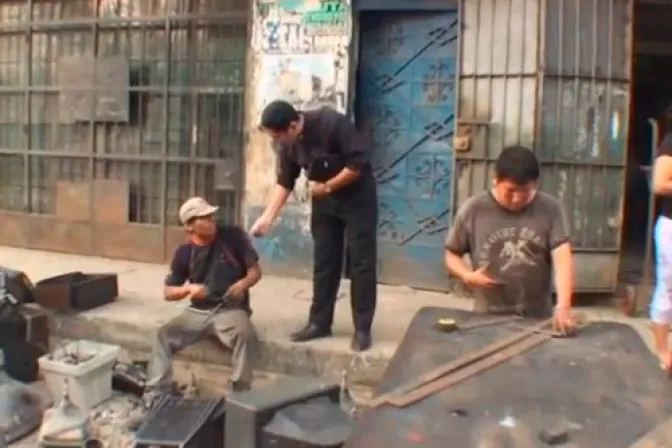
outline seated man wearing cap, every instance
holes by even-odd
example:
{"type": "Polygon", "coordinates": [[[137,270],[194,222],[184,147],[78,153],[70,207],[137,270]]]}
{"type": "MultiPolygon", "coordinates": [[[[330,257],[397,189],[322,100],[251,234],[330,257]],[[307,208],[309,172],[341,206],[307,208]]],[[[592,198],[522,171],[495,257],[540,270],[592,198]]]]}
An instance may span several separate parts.
{"type": "Polygon", "coordinates": [[[169,390],[172,380],[172,354],[208,337],[214,336],[232,351],[232,371],[229,381],[229,387],[236,391],[249,389],[252,377],[252,363],[256,353],[258,343],[256,333],[250,319],[249,289],[259,281],[262,276],[257,254],[244,231],[238,227],[218,225],[214,217],[218,209],[199,196],[186,201],[179,210],[179,217],[189,240],[176,249],[165,284],[164,299],[171,302],[188,299],[192,303],[180,315],[159,330],[148,372],[148,395],[157,396],[153,392],[169,390]]]}

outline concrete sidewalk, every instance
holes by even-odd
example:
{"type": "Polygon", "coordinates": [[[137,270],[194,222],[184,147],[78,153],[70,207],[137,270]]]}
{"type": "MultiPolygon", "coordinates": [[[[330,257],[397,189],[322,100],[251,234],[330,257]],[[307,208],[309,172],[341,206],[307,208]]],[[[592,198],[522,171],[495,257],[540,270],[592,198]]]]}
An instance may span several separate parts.
{"type": "MultiPolygon", "coordinates": [[[[362,383],[375,383],[394,351],[412,317],[422,306],[447,306],[464,308],[470,306],[470,301],[443,294],[414,291],[408,288],[380,286],[378,310],[373,331],[374,347],[362,355],[354,355],[349,348],[352,327],[348,281],[343,282],[336,309],[333,338],[299,344],[289,342],[288,334],[306,322],[311,298],[311,282],[294,279],[266,276],[252,291],[253,320],[263,343],[260,369],[281,374],[315,374],[334,373],[349,367],[354,381],[362,383]]],[[[4,247],[0,247],[0,265],[24,271],[33,282],[48,277],[72,271],[117,273],[119,277],[120,297],[115,303],[70,317],[57,317],[58,324],[54,328],[57,335],[66,338],[84,338],[116,343],[133,352],[146,355],[157,328],[179,313],[182,305],[168,304],[161,299],[163,280],[167,272],[167,266],[4,247]]],[[[213,364],[228,362],[228,356],[213,343],[203,343],[187,350],[181,355],[191,360],[213,364]]]]}
{"type": "MultiPolygon", "coordinates": [[[[463,309],[471,308],[470,300],[449,295],[381,285],[379,289],[379,304],[373,331],[374,347],[364,354],[353,354],[349,347],[352,330],[348,282],[343,282],[336,309],[333,338],[298,344],[289,342],[287,334],[306,322],[311,296],[311,282],[294,279],[266,276],[252,291],[253,319],[259,333],[263,348],[259,368],[269,372],[293,375],[297,374],[334,375],[347,368],[354,383],[373,385],[378,381],[415,313],[424,306],[440,306],[463,309]]],[[[73,316],[55,316],[55,333],[58,337],[91,339],[118,344],[135,354],[146,356],[157,328],[180,312],[180,306],[166,303],[161,299],[162,284],[167,271],[165,266],[92,257],[78,256],[5,247],[0,247],[0,265],[24,271],[34,283],[43,278],[73,271],[92,273],[117,273],[119,277],[120,297],[115,303],[73,316]]],[[[226,352],[213,343],[205,342],[187,350],[180,356],[186,360],[218,365],[229,363],[226,352]]],[[[586,311],[591,319],[625,320],[614,310],[592,309],[586,311]]],[[[649,344],[648,330],[643,320],[627,320],[641,331],[649,344]]]]}

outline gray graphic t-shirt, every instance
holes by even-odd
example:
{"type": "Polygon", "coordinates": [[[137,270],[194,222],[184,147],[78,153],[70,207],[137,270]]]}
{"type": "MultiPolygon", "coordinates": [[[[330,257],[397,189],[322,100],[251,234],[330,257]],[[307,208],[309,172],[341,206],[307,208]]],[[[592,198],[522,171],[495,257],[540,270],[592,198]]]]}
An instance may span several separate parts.
{"type": "Polygon", "coordinates": [[[474,291],[477,301],[476,310],[494,313],[521,313],[534,317],[546,317],[552,313],[552,289],[553,275],[551,251],[570,239],[563,206],[559,200],[540,191],[529,205],[519,212],[507,211],[495,201],[490,192],[484,192],[471,198],[458,210],[455,220],[446,237],[445,248],[459,255],[469,254],[474,269],[486,266],[486,272],[502,284],[490,289],[485,288],[474,291]]]}

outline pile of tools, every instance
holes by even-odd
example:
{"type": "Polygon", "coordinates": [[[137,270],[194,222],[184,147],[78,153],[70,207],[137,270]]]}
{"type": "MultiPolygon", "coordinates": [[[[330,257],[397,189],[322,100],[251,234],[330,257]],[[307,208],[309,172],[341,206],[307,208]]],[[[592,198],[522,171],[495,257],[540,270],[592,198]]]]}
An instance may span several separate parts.
{"type": "Polygon", "coordinates": [[[510,336],[490,344],[474,352],[467,354],[425,373],[414,380],[391,391],[378,396],[368,403],[368,407],[375,408],[384,405],[390,405],[403,408],[459,383],[496,366],[555,337],[566,337],[572,335],[552,331],[552,320],[547,320],[531,326],[524,326],[516,322],[519,318],[506,316],[493,318],[462,325],[449,319],[440,319],[436,325],[438,330],[445,332],[460,332],[492,325],[510,324],[516,329],[521,330],[510,336]]]}

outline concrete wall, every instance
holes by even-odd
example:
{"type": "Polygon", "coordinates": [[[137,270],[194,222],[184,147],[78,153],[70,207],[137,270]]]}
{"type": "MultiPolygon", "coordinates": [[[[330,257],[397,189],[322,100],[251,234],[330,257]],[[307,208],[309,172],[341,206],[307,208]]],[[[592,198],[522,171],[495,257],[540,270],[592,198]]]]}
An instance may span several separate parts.
{"type": "MultiPolygon", "coordinates": [[[[247,104],[247,124],[249,138],[246,150],[246,183],[244,205],[245,220],[249,225],[262,213],[275,182],[276,163],[269,139],[257,130],[259,116],[265,104],[276,99],[286,99],[302,109],[310,109],[327,104],[345,112],[348,87],[349,51],[352,33],[352,22],[349,4],[344,1],[296,0],[258,0],[254,4],[247,104]]],[[[309,276],[312,262],[312,244],[309,221],[310,209],[305,178],[300,178],[294,193],[269,237],[255,241],[269,271],[293,275],[309,276]]]]}

